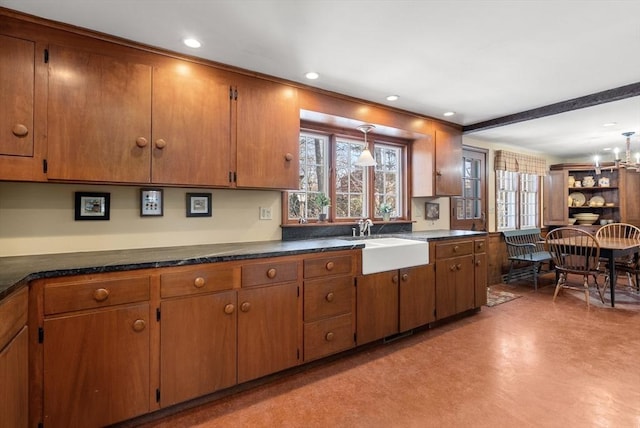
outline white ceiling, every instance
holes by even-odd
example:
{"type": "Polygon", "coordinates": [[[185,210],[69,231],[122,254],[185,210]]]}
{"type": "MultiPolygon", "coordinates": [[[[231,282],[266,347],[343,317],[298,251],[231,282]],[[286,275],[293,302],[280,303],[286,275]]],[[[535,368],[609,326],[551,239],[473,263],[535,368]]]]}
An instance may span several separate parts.
{"type": "MultiPolygon", "coordinates": [[[[451,110],[458,114],[445,120],[468,125],[634,83],[640,82],[640,0],[627,0],[293,0],[0,0],[1,6],[160,47],[259,72],[434,117],[442,117],[443,112],[451,110]],[[180,41],[190,36],[200,39],[203,45],[198,51],[185,47],[180,41]],[[314,82],[304,79],[306,71],[317,71],[321,77],[314,82]],[[401,96],[395,103],[384,100],[390,93],[401,96]]],[[[606,147],[624,147],[623,131],[634,131],[633,144],[640,143],[640,96],[548,117],[467,134],[471,138],[514,145],[564,158],[599,153],[606,147]],[[615,127],[603,128],[605,122],[618,122],[615,127]]]]}

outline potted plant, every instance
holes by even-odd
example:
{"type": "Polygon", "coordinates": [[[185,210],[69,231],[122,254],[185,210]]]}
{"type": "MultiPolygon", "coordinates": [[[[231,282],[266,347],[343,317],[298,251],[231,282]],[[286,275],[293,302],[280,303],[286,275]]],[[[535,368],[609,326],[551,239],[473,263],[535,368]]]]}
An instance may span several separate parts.
{"type": "Polygon", "coordinates": [[[328,206],[330,205],[330,199],[323,193],[318,193],[315,200],[317,204],[321,209],[321,211],[319,214],[319,221],[322,222],[326,221],[327,217],[328,206]]]}
{"type": "Polygon", "coordinates": [[[381,203],[379,207],[379,211],[382,215],[384,221],[388,221],[390,220],[390,216],[394,209],[392,205],[385,202],[386,203],[381,203]]]}

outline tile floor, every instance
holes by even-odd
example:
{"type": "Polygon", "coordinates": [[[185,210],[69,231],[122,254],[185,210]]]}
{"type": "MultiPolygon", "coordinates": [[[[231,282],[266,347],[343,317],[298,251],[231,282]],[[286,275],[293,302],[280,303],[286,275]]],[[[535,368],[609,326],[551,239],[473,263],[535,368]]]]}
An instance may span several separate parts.
{"type": "Polygon", "coordinates": [[[461,320],[331,362],[175,415],[142,426],[153,427],[456,427],[640,427],[640,304],[613,308],[600,304],[586,308],[583,294],[568,291],[560,295],[555,304],[551,302],[553,290],[553,276],[542,279],[542,286],[537,293],[522,285],[496,286],[524,296],[491,308],[483,307],[481,312],[461,320]]]}

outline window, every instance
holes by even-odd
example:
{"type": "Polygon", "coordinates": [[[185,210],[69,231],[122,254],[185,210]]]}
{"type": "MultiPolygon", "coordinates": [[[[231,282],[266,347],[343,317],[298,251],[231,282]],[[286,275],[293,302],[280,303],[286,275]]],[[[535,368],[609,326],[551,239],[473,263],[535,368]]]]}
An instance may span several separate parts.
{"type": "Polygon", "coordinates": [[[462,196],[451,198],[453,208],[450,217],[450,225],[451,229],[471,230],[486,230],[486,173],[486,155],[487,151],[479,148],[463,146],[462,171],[462,196]]]}
{"type": "Polygon", "coordinates": [[[390,138],[379,141],[371,142],[376,163],[374,168],[365,168],[354,165],[364,148],[364,141],[355,137],[303,130],[300,134],[300,173],[299,190],[287,193],[287,222],[292,223],[300,221],[315,221],[322,210],[316,200],[317,196],[323,192],[331,200],[330,219],[334,221],[351,221],[362,218],[382,218],[379,208],[382,203],[390,205],[392,210],[391,217],[398,217],[402,218],[406,216],[405,200],[406,184],[406,142],[390,138]]]}
{"type": "Polygon", "coordinates": [[[538,227],[539,209],[539,177],[533,174],[529,174],[500,170],[496,170],[496,196],[497,230],[522,229],[538,227]]]}

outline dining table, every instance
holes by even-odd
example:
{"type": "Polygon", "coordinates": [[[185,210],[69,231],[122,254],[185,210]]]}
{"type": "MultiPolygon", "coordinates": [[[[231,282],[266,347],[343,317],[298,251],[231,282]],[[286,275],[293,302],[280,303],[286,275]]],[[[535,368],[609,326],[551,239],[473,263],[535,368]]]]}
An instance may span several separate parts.
{"type": "MultiPolygon", "coordinates": [[[[614,237],[600,237],[596,239],[600,248],[600,258],[607,258],[607,267],[609,272],[610,298],[612,307],[615,307],[615,291],[616,277],[615,260],[622,257],[633,256],[637,262],[640,251],[640,240],[628,238],[614,237]]],[[[571,240],[571,238],[560,238],[556,241],[560,241],[571,240]]],[[[638,279],[636,274],[636,276],[636,282],[638,279]]]]}

